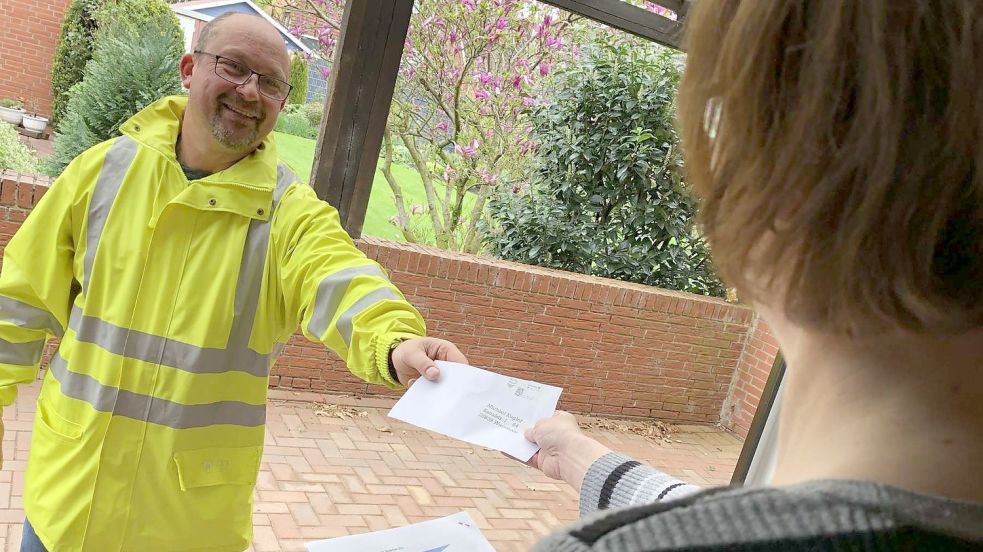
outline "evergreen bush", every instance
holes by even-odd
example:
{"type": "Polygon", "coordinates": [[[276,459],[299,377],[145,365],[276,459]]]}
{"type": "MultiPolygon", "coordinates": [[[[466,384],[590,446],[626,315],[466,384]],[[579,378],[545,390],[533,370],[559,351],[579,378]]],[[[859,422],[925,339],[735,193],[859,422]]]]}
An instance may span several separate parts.
{"type": "Polygon", "coordinates": [[[10,170],[22,173],[36,173],[38,169],[38,165],[37,160],[32,151],[20,141],[19,134],[12,125],[0,121],[0,170],[10,170]]]}
{"type": "Polygon", "coordinates": [[[52,107],[50,122],[54,127],[63,119],[68,102],[70,89],[82,80],[85,66],[92,56],[94,36],[97,28],[96,15],[106,0],[73,0],[67,9],[63,21],[52,67],[52,83],[51,87],[52,107]]]}
{"type": "Polygon", "coordinates": [[[322,121],[324,109],[324,100],[304,104],[303,112],[311,126],[319,130],[322,121]]]}
{"type": "Polygon", "coordinates": [[[304,138],[313,139],[317,139],[318,128],[312,126],[305,115],[300,109],[303,106],[297,105],[290,105],[280,113],[275,128],[276,131],[304,138]]]}
{"type": "MultiPolygon", "coordinates": [[[[118,135],[120,125],[137,112],[163,96],[180,93],[182,89],[179,73],[179,62],[183,49],[183,39],[179,39],[173,32],[175,20],[172,13],[153,15],[147,9],[150,18],[142,21],[132,16],[134,12],[99,33],[93,58],[86,68],[84,79],[71,90],[66,117],[56,134],[53,154],[46,168],[50,175],[58,175],[76,155],[101,142],[118,135]]],[[[118,1],[117,7],[137,0],[118,1]]],[[[163,3],[163,0],[154,0],[146,4],[163,3]]]]}
{"type": "Polygon", "coordinates": [[[674,126],[674,100],[683,65],[673,52],[651,45],[640,45],[630,39],[614,39],[590,49],[581,62],[567,69],[558,79],[553,102],[531,113],[537,149],[538,171],[528,189],[502,193],[489,204],[495,225],[487,230],[486,241],[497,255],[510,260],[700,294],[722,296],[725,290],[713,273],[706,244],[693,224],[697,206],[685,183],[679,137],[674,126]]]}
{"type": "Polygon", "coordinates": [[[308,65],[300,55],[295,54],[291,56],[291,68],[289,81],[293,88],[287,100],[287,104],[304,104],[306,100],[308,85],[308,76],[309,74],[308,65]]]}

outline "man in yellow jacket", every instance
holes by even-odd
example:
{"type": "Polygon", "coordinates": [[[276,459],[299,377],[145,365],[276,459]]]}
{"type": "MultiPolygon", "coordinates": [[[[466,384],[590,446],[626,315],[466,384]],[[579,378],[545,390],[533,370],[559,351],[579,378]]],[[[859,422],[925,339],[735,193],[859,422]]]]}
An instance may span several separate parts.
{"type": "Polygon", "coordinates": [[[196,51],[181,58],[181,75],[190,97],[167,97],[144,109],[121,127],[122,136],[93,147],[70,163],[6,248],[0,279],[0,404],[9,405],[16,398],[16,385],[34,381],[47,337],[62,337],[38,398],[25,487],[25,548],[52,551],[242,551],[251,543],[252,496],[262,454],[269,371],[281,348],[299,326],[307,338],[322,342],[345,359],[351,371],[365,380],[397,388],[420,376],[436,379],[435,359],[466,361],[454,344],[425,336],[424,320],[387,278],[385,272],[356,249],[339,224],[338,214],[277,160],[276,144],[268,137],[288,92],[289,59],[280,34],[259,17],[237,15],[215,19],[203,30],[196,51]]]}

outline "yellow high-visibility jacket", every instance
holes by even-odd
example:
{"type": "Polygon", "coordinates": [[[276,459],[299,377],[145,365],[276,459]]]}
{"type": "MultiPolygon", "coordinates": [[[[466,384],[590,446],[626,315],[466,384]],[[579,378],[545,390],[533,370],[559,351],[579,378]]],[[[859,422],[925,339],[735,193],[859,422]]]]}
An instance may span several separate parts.
{"type": "Polygon", "coordinates": [[[253,153],[226,170],[189,183],[176,159],[175,148],[186,98],[168,97],[153,104],[122,125],[122,137],[97,145],[75,159],[51,187],[5,249],[0,280],[0,404],[9,405],[16,398],[16,385],[35,379],[46,337],[62,336],[38,398],[24,492],[26,513],[48,551],[242,551],[252,540],[252,496],[262,454],[269,371],[280,350],[299,325],[306,337],[323,343],[344,358],[352,372],[367,381],[398,387],[388,372],[388,351],[395,341],[425,335],[424,321],[377,265],[358,251],[340,225],[338,214],[277,160],[275,143],[270,137],[253,153]]]}

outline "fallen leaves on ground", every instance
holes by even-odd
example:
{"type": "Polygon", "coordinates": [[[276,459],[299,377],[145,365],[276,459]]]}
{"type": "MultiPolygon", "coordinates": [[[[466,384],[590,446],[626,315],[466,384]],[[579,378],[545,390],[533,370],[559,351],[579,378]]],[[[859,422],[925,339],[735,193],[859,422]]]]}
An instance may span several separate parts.
{"type": "Polygon", "coordinates": [[[661,421],[629,420],[602,418],[586,418],[580,421],[580,426],[586,430],[611,431],[642,436],[657,442],[669,444],[673,443],[672,434],[677,428],[669,424],[661,421]]]}
{"type": "Polygon", "coordinates": [[[367,417],[368,413],[352,407],[345,406],[329,403],[314,403],[313,408],[314,414],[318,416],[331,417],[339,418],[343,420],[353,419],[357,417],[367,417]]]}

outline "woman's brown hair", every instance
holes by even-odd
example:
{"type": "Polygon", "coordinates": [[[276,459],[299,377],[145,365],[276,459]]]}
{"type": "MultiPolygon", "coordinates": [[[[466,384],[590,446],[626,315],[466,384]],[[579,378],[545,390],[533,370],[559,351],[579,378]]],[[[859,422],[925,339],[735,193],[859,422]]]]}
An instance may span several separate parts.
{"type": "Polygon", "coordinates": [[[678,98],[689,178],[702,200],[701,219],[721,275],[751,299],[783,298],[787,315],[798,322],[838,332],[869,332],[901,327],[925,332],[948,333],[983,325],[983,33],[983,0],[701,0],[693,7],[687,26],[687,67],[678,98]]]}

